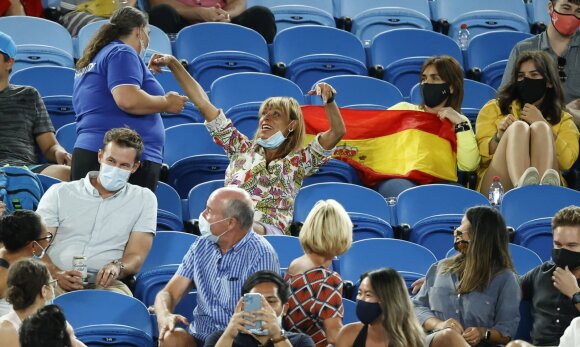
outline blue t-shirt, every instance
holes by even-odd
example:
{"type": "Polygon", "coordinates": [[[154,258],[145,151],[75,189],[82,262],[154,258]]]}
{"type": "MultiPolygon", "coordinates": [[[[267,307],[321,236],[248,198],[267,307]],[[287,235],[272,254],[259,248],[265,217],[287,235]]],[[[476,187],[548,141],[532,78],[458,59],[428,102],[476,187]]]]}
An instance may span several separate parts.
{"type": "Polygon", "coordinates": [[[159,163],[163,162],[162,151],[165,139],[164,127],[159,113],[144,115],[131,115],[121,110],[114,101],[112,91],[115,87],[123,85],[136,85],[149,94],[157,96],[166,94],[162,87],[133,48],[116,39],[100,50],[88,66],[75,74],[73,97],[73,105],[76,113],[77,129],[77,139],[74,147],[97,152],[101,148],[104,135],[109,129],[128,126],[139,133],[143,140],[145,148],[141,159],[159,163]]]}

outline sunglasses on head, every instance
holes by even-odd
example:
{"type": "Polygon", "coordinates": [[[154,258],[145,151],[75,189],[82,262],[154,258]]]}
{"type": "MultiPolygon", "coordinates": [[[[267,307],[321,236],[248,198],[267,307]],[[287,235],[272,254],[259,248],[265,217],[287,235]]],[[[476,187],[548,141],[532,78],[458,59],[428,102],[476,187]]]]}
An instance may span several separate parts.
{"type": "Polygon", "coordinates": [[[566,65],[566,59],[562,57],[558,57],[557,60],[557,64],[559,77],[562,82],[565,82],[567,78],[567,76],[564,70],[564,69],[566,65]]]}

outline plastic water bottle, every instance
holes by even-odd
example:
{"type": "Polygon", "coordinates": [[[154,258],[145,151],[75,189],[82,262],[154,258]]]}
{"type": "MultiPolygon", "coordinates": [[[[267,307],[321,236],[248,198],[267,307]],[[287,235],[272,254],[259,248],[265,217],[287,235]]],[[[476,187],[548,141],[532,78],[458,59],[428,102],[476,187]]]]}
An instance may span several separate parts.
{"type": "Polygon", "coordinates": [[[503,186],[502,185],[500,181],[500,177],[499,176],[495,176],[494,175],[492,184],[490,186],[488,196],[489,201],[492,206],[497,206],[501,204],[502,199],[504,192],[503,186]]]}
{"type": "Polygon", "coordinates": [[[460,29],[458,35],[458,44],[461,50],[467,50],[468,43],[469,41],[470,35],[467,24],[463,23],[462,25],[461,23],[460,29]]]}

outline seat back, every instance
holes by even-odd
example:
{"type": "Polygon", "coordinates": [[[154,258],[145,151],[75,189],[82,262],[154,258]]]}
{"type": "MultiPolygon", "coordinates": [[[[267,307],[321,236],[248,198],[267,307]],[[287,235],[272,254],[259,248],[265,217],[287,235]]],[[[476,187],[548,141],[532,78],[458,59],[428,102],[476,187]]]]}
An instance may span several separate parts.
{"type": "Polygon", "coordinates": [[[198,184],[189,191],[188,198],[188,202],[189,216],[193,219],[197,219],[201,213],[205,210],[207,201],[212,192],[219,188],[224,187],[224,180],[214,180],[198,184]]]}
{"type": "MultiPolygon", "coordinates": [[[[380,105],[388,108],[399,102],[404,100],[402,95],[396,86],[388,82],[367,76],[347,75],[327,77],[315,83],[325,82],[329,84],[337,90],[335,100],[339,107],[347,107],[350,105],[367,104],[380,105]]],[[[322,105],[322,99],[318,96],[311,96],[310,101],[311,104],[322,105]]],[[[314,89],[314,84],[311,89],[314,89]]]]}
{"type": "Polygon", "coordinates": [[[274,15],[278,32],[290,27],[301,25],[314,25],[335,26],[335,22],[333,16],[333,0],[319,0],[315,1],[307,0],[294,0],[290,1],[268,0],[250,0],[246,3],[248,8],[258,5],[268,7],[274,15]]]}
{"type": "Polygon", "coordinates": [[[76,114],[73,107],[72,100],[72,96],[68,95],[54,95],[48,96],[42,98],[47,111],[50,117],[54,129],[58,129],[63,126],[70,123],[75,122],[76,118],[76,114]]]}
{"type": "Polygon", "coordinates": [[[285,273],[291,262],[304,254],[299,238],[291,236],[283,235],[265,235],[264,237],[268,240],[276,252],[277,253],[282,273],[285,273]]]}
{"type": "Polygon", "coordinates": [[[368,188],[357,185],[345,183],[318,183],[301,188],[295,200],[294,221],[305,221],[307,216],[314,205],[321,199],[334,199],[344,207],[347,212],[356,212],[363,213],[378,217],[387,222],[391,220],[390,210],[388,204],[380,194],[368,188]]]}
{"type": "Polygon", "coordinates": [[[544,261],[550,260],[553,246],[553,233],[551,223],[552,217],[543,217],[541,218],[533,219],[520,225],[515,232],[514,242],[533,251],[544,261]]]}
{"type": "Polygon", "coordinates": [[[58,95],[72,95],[73,89],[73,83],[75,71],[72,68],[59,66],[34,66],[15,71],[10,78],[10,83],[18,85],[27,85],[35,87],[42,97],[58,95]]]}
{"type": "Polygon", "coordinates": [[[157,218],[156,231],[184,231],[184,226],[182,221],[179,217],[172,213],[162,209],[157,209],[157,218]]]}
{"type": "Polygon", "coordinates": [[[55,135],[58,142],[67,152],[72,153],[73,151],[77,136],[76,127],[76,123],[70,123],[65,125],[58,128],[55,135]]]}
{"type": "Polygon", "coordinates": [[[199,184],[214,180],[221,180],[225,179],[225,172],[230,162],[228,157],[223,154],[205,154],[201,155],[195,155],[181,159],[174,163],[170,168],[167,182],[176,189],[182,199],[187,198],[191,189],[199,184]]]}
{"type": "Polygon", "coordinates": [[[409,241],[422,245],[426,247],[433,252],[437,259],[443,259],[446,255],[447,251],[454,241],[453,231],[460,225],[464,214],[438,214],[424,218],[412,225],[409,235],[409,241]]]}
{"type": "Polygon", "coordinates": [[[359,320],[356,314],[356,302],[349,299],[343,298],[342,301],[344,310],[344,314],[342,322],[344,325],[352,323],[359,322],[359,320]]]}
{"type": "Polygon", "coordinates": [[[500,31],[492,31],[483,33],[472,37],[469,43],[467,50],[466,69],[478,68],[482,69],[495,62],[508,59],[511,51],[516,44],[521,41],[532,36],[530,33],[502,30],[500,31]],[[493,46],[493,50],[489,48],[493,46]]]}
{"type": "Polygon", "coordinates": [[[321,166],[316,174],[305,177],[302,187],[318,183],[333,182],[344,183],[359,184],[360,182],[356,169],[349,164],[343,161],[335,159],[330,159],[327,163],[321,166]]]}
{"type": "Polygon", "coordinates": [[[223,148],[216,145],[204,124],[181,124],[165,129],[164,162],[171,166],[177,161],[190,156],[202,154],[225,154],[223,148]],[[191,139],[196,139],[192,144],[191,139]]]}
{"type": "Polygon", "coordinates": [[[572,190],[568,188],[545,185],[531,185],[508,191],[503,197],[500,210],[505,220],[507,225],[517,229],[524,223],[531,220],[544,217],[553,217],[557,211],[564,207],[572,205],[580,206],[580,192],[572,190]]]}
{"type": "Polygon", "coordinates": [[[348,212],[349,216],[353,225],[353,241],[355,241],[372,238],[394,238],[394,233],[390,224],[379,217],[373,216],[364,213],[348,212]]]}
{"type": "Polygon", "coordinates": [[[152,246],[136,278],[138,278],[144,273],[160,266],[174,264],[180,264],[183,258],[192,245],[198,238],[196,235],[175,231],[162,231],[155,234],[152,246]]]}
{"type": "Polygon", "coordinates": [[[163,182],[158,182],[157,188],[155,194],[157,198],[158,204],[158,208],[170,212],[174,214],[179,218],[183,217],[182,208],[182,204],[179,195],[176,190],[167,184],[163,182]]]}
{"type": "Polygon", "coordinates": [[[464,214],[469,207],[481,205],[489,205],[488,200],[480,193],[460,186],[441,184],[431,184],[414,187],[406,190],[399,194],[395,207],[397,222],[400,225],[405,224],[412,226],[424,218],[439,214],[464,214]]]}

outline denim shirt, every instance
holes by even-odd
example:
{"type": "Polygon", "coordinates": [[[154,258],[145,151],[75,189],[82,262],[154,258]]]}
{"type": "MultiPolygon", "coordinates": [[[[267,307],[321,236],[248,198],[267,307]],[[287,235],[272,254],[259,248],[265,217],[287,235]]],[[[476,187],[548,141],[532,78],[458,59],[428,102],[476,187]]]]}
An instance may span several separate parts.
{"type": "Polygon", "coordinates": [[[456,290],[459,280],[455,273],[442,273],[438,266],[441,261],[432,265],[427,274],[425,283],[418,294],[412,299],[417,317],[422,326],[430,318],[435,317],[443,321],[452,318],[460,322],[464,328],[473,327],[483,327],[489,329],[493,328],[499,331],[504,336],[513,337],[516,333],[520,318],[519,309],[521,297],[521,293],[517,275],[508,269],[500,271],[483,291],[475,291],[465,294],[457,294],[456,290]]]}

